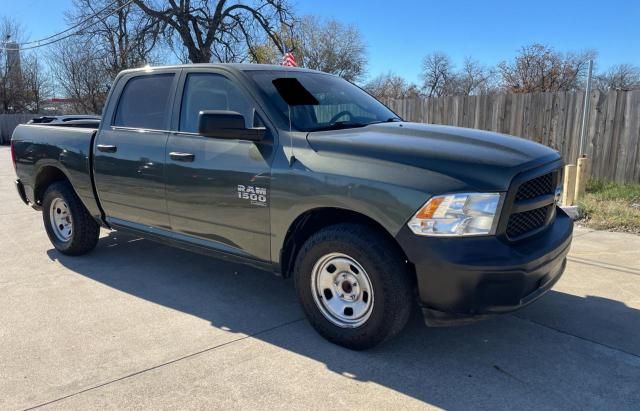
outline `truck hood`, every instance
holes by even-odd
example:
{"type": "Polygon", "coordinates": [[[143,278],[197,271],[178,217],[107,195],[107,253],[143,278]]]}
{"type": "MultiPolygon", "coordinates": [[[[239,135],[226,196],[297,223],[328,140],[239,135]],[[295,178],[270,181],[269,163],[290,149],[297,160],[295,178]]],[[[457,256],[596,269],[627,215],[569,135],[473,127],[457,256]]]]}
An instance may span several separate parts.
{"type": "Polygon", "coordinates": [[[321,154],[328,155],[332,153],[375,159],[417,168],[458,180],[473,188],[484,190],[506,191],[513,177],[519,173],[537,166],[559,160],[561,158],[558,152],[545,146],[525,139],[487,131],[446,126],[401,122],[369,125],[365,127],[334,131],[314,132],[308,134],[307,139],[312,149],[321,154]]]}

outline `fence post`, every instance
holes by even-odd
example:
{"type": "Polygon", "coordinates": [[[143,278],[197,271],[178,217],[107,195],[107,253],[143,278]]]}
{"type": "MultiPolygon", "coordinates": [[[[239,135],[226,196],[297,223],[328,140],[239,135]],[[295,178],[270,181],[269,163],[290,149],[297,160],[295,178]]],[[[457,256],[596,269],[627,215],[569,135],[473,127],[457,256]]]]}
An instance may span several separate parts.
{"type": "Polygon", "coordinates": [[[580,157],[577,162],[576,180],[575,189],[575,201],[580,200],[584,195],[586,187],[586,183],[588,178],[589,172],[589,159],[586,157],[580,157]]]}
{"type": "Polygon", "coordinates": [[[561,202],[563,206],[569,206],[573,205],[575,197],[576,181],[576,165],[566,165],[564,171],[564,176],[562,198],[561,202]]]}

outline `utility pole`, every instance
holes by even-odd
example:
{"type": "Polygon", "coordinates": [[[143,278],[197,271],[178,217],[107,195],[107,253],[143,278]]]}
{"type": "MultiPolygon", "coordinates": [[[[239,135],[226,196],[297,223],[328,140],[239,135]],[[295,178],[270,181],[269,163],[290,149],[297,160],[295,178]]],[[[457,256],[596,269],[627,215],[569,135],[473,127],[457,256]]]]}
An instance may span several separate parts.
{"type": "Polygon", "coordinates": [[[589,69],[586,89],[580,138],[580,142],[577,161],[576,175],[575,198],[576,201],[581,199],[584,195],[586,189],[586,185],[590,172],[590,160],[586,155],[586,141],[590,110],[590,98],[592,79],[593,60],[589,60],[589,69]]]}
{"type": "Polygon", "coordinates": [[[590,113],[590,96],[592,84],[592,78],[593,60],[589,60],[588,72],[588,76],[585,94],[585,98],[583,110],[583,115],[581,127],[580,138],[580,142],[578,154],[578,158],[586,155],[585,141],[587,132],[588,124],[590,113]]]}

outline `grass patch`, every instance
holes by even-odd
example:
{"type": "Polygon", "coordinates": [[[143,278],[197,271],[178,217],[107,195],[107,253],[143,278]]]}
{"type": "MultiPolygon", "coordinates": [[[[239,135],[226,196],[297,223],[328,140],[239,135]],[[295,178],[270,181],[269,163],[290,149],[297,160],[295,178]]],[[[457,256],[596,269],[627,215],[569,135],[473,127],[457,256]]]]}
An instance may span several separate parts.
{"type": "Polygon", "coordinates": [[[579,221],[586,226],[596,229],[636,233],[640,235],[640,184],[621,184],[596,180],[591,180],[587,185],[585,197],[578,202],[581,217],[579,221]]]}

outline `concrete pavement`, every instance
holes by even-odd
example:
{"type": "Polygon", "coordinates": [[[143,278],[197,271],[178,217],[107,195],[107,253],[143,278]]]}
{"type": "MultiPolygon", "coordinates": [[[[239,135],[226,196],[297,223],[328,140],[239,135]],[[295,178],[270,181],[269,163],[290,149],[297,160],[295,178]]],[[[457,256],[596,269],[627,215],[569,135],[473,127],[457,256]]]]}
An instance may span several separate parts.
{"type": "Polygon", "coordinates": [[[23,205],[15,194],[8,147],[0,148],[0,409],[16,410],[37,407],[56,409],[132,408],[195,409],[322,409],[342,407],[361,409],[489,408],[494,409],[637,409],[640,398],[640,236],[577,229],[565,275],[550,294],[525,310],[462,328],[425,329],[417,310],[407,329],[393,341],[366,352],[352,352],[330,344],[317,335],[303,317],[296,300],[292,283],[253,269],[170,248],[145,240],[105,231],[96,250],[87,256],[72,258],[56,253],[46,237],[40,215],[23,205]]]}

